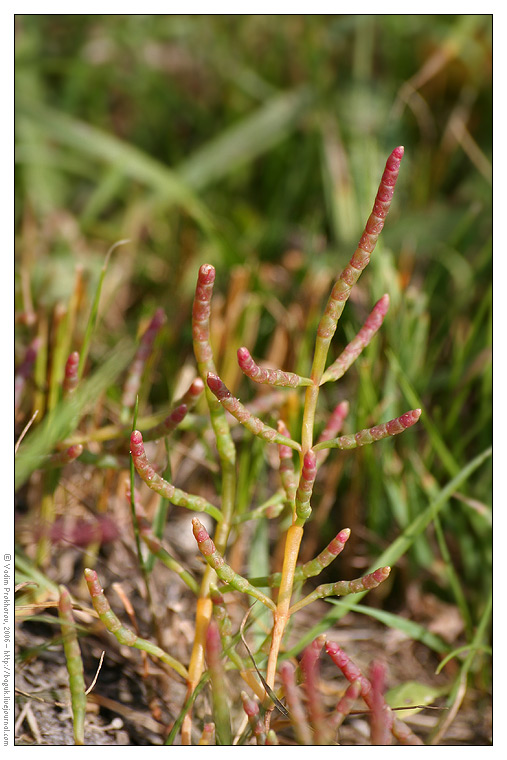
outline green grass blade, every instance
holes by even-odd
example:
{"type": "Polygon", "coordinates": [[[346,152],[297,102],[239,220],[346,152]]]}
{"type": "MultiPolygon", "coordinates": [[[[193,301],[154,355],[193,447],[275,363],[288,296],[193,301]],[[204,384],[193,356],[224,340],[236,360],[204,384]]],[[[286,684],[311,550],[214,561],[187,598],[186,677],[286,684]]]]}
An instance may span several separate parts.
{"type": "MultiPolygon", "coordinates": [[[[442,653],[448,652],[449,646],[438,636],[430,632],[423,626],[401,616],[379,609],[356,604],[347,604],[347,611],[356,612],[367,615],[381,622],[387,626],[394,629],[400,630],[410,638],[421,642],[430,648],[437,652],[442,653]]],[[[328,602],[340,608],[344,603],[335,599],[327,599],[328,602]]]]}
{"type": "Polygon", "coordinates": [[[259,109],[211,140],[176,168],[177,173],[188,185],[197,190],[201,190],[210,184],[219,180],[238,167],[250,162],[258,156],[272,148],[291,132],[297,126],[298,118],[311,101],[310,93],[307,88],[302,88],[275,96],[262,105],[259,109]]]}
{"type": "Polygon", "coordinates": [[[137,148],[91,125],[33,101],[23,100],[20,96],[18,105],[20,112],[39,124],[40,129],[45,131],[50,138],[96,160],[104,162],[110,166],[122,168],[123,174],[144,184],[166,200],[174,202],[186,210],[205,231],[212,233],[214,226],[209,212],[193,193],[172,170],[137,148]]]}
{"type": "Polygon", "coordinates": [[[83,370],[85,365],[89,350],[92,335],[97,322],[99,305],[102,288],[105,277],[110,256],[116,248],[129,242],[128,240],[120,240],[110,247],[106,255],[104,263],[102,267],[90,314],[86,328],[82,346],[80,352],[78,370],[78,379],[82,378],[83,370]]]}
{"type": "Polygon", "coordinates": [[[60,402],[54,410],[52,415],[44,420],[38,427],[26,436],[21,445],[16,458],[15,477],[15,489],[24,484],[33,471],[39,467],[43,457],[51,452],[57,444],[74,431],[80,419],[90,406],[96,403],[97,399],[103,391],[111,385],[131,360],[135,351],[135,346],[129,342],[123,340],[110,352],[108,357],[100,367],[88,378],[82,382],[71,398],[60,402]]]}

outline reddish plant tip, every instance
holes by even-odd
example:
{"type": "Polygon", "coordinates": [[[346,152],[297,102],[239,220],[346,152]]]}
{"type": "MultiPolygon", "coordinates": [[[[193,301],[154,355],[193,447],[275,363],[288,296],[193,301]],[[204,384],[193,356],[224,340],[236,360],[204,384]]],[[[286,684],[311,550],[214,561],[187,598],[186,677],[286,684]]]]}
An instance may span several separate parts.
{"type": "Polygon", "coordinates": [[[175,422],[180,422],[183,420],[187,413],[187,408],[186,404],[182,404],[176,408],[171,415],[172,420],[175,422]]]}
{"type": "Polygon", "coordinates": [[[138,445],[143,443],[143,438],[141,432],[138,430],[134,430],[131,435],[131,436],[130,440],[132,445],[138,445]]]}
{"type": "Polygon", "coordinates": [[[204,385],[203,380],[199,377],[194,380],[191,385],[189,389],[190,394],[194,396],[198,396],[204,389],[204,385]]]}
{"type": "Polygon", "coordinates": [[[207,384],[210,389],[216,396],[220,400],[231,396],[230,392],[227,388],[223,382],[215,373],[209,372],[207,376],[207,384]]]}
{"type": "Polygon", "coordinates": [[[192,524],[193,532],[195,538],[198,543],[201,543],[209,539],[209,535],[205,528],[199,520],[199,519],[194,517],[192,520],[192,524]]]}
{"type": "Polygon", "coordinates": [[[199,275],[198,279],[200,284],[210,284],[214,282],[215,278],[215,268],[211,265],[207,264],[203,264],[199,270],[199,275]]]}
{"type": "Polygon", "coordinates": [[[237,351],[238,362],[241,364],[242,363],[246,362],[250,358],[250,354],[249,350],[245,347],[240,347],[237,351]]]}
{"type": "Polygon", "coordinates": [[[402,415],[399,419],[401,424],[405,427],[409,427],[414,424],[418,421],[421,415],[421,409],[416,409],[408,412],[402,415]]]}
{"type": "Polygon", "coordinates": [[[351,533],[350,529],[346,528],[339,532],[338,537],[337,535],[338,540],[342,543],[346,543],[346,542],[349,538],[351,533]]]}
{"type": "Polygon", "coordinates": [[[400,159],[403,157],[404,153],[404,146],[398,146],[398,147],[394,149],[391,155],[395,156],[395,157],[400,159]]]}

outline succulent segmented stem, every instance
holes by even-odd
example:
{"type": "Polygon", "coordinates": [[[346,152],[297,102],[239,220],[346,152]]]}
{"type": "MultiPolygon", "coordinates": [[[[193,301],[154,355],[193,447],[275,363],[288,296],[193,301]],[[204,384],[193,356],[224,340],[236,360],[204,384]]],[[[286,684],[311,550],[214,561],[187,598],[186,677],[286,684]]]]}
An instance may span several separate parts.
{"type": "MultiPolygon", "coordinates": [[[[318,556],[302,565],[295,568],[294,577],[294,582],[297,583],[320,574],[322,570],[326,567],[340,554],[344,547],[346,542],[350,536],[350,529],[343,529],[337,535],[318,556]]],[[[249,581],[254,585],[276,587],[280,585],[282,574],[279,572],[264,578],[254,578],[249,581]]]]}
{"type": "Polygon", "coordinates": [[[306,393],[303,423],[302,448],[304,452],[312,446],[312,433],[318,394],[318,387],[322,379],[330,343],[336,330],[337,324],[352,288],[368,263],[390,207],[404,149],[401,145],[392,152],[386,163],[372,211],[356,250],[347,266],[340,275],[333,288],[318,327],[311,376],[314,385],[309,387],[306,393]]]}
{"type": "Polygon", "coordinates": [[[384,294],[381,299],[377,302],[364,324],[356,336],[346,347],[337,359],[325,371],[321,381],[321,385],[326,382],[337,380],[342,377],[369,343],[380,328],[387,313],[389,306],[389,298],[388,294],[384,294]]]}
{"type": "MultiPolygon", "coordinates": [[[[283,444],[279,444],[278,451],[279,449],[280,464],[279,468],[282,484],[286,494],[287,500],[292,506],[294,504],[298,485],[298,481],[294,466],[293,457],[293,450],[289,447],[283,444]]],[[[278,432],[285,437],[289,438],[290,434],[288,428],[282,420],[278,420],[278,432]]]]}
{"type": "Polygon", "coordinates": [[[399,434],[416,423],[419,419],[421,414],[421,409],[415,409],[385,423],[380,424],[368,429],[364,429],[354,434],[341,436],[340,437],[318,443],[314,447],[315,451],[321,450],[327,448],[337,448],[343,450],[347,450],[366,445],[399,434]]]}
{"type": "Polygon", "coordinates": [[[260,717],[258,703],[253,700],[242,690],[241,695],[244,710],[248,718],[248,720],[257,744],[264,746],[266,742],[266,735],[264,731],[264,725],[260,717]]]}
{"type": "Polygon", "coordinates": [[[148,547],[154,556],[162,562],[167,567],[178,575],[181,579],[195,594],[199,594],[199,585],[192,575],[164,548],[160,539],[156,537],[152,530],[148,520],[136,510],[137,514],[138,524],[141,538],[148,547]]]}
{"type": "Polygon", "coordinates": [[[274,730],[270,729],[267,733],[266,736],[265,746],[278,746],[279,744],[277,736],[274,730]]]}
{"type": "Polygon", "coordinates": [[[327,584],[323,584],[319,586],[310,594],[302,599],[290,608],[289,613],[291,615],[316,600],[330,596],[343,596],[370,590],[377,587],[381,583],[386,580],[390,573],[390,567],[386,566],[378,569],[371,573],[360,578],[349,581],[340,581],[336,583],[327,584]]]}
{"type": "Polygon", "coordinates": [[[295,678],[295,670],[293,665],[288,661],[283,661],[280,667],[280,675],[284,690],[286,701],[296,736],[300,744],[307,746],[313,744],[312,732],[308,723],[296,685],[295,678]]]}
{"type": "Polygon", "coordinates": [[[337,730],[341,725],[352,709],[354,703],[361,694],[361,682],[358,679],[349,685],[343,696],[339,701],[329,720],[331,726],[333,730],[337,730]]]}
{"type": "Polygon", "coordinates": [[[318,443],[334,438],[341,429],[344,421],[348,414],[349,410],[349,404],[346,400],[338,404],[332,412],[324,429],[321,433],[318,439],[318,443]]]}
{"type": "Polygon", "coordinates": [[[63,586],[59,586],[59,604],[58,609],[63,640],[63,644],[69,678],[73,719],[74,740],[76,745],[84,745],[84,727],[86,708],[86,699],[83,664],[73,617],[71,600],[68,590],[63,586]]]}
{"type": "Polygon", "coordinates": [[[199,550],[207,562],[209,566],[213,568],[220,580],[235,589],[243,593],[246,593],[255,598],[270,609],[273,610],[277,607],[273,601],[258,589],[249,583],[248,580],[233,571],[231,567],[225,563],[225,561],[204,527],[197,518],[193,518],[192,523],[194,536],[198,544],[199,550]]]}
{"type": "Polygon", "coordinates": [[[64,466],[78,458],[83,453],[83,447],[80,443],[69,447],[63,451],[54,454],[49,456],[42,466],[46,469],[64,466]]]}
{"type": "MultiPolygon", "coordinates": [[[[376,708],[375,699],[372,694],[372,685],[368,679],[364,677],[359,669],[350,659],[342,649],[334,642],[330,641],[326,643],[326,650],[330,657],[350,683],[357,682],[360,684],[360,694],[363,699],[370,710],[376,708]]],[[[422,745],[423,743],[411,730],[405,723],[393,717],[390,709],[386,704],[386,713],[391,713],[392,723],[391,731],[401,744],[406,745],[422,745]]]]}
{"type": "Polygon", "coordinates": [[[314,729],[314,744],[319,745],[326,745],[328,742],[328,733],[324,716],[324,712],[318,688],[318,661],[320,654],[325,642],[325,637],[323,634],[313,641],[309,646],[305,648],[301,662],[301,669],[304,675],[306,690],[308,701],[308,708],[312,725],[314,729]]]}
{"type": "Polygon", "coordinates": [[[15,375],[14,387],[15,391],[15,410],[17,410],[21,401],[21,397],[27,380],[31,374],[40,348],[42,344],[42,340],[38,335],[31,343],[26,350],[24,358],[15,375]]]}
{"type": "MultiPolygon", "coordinates": [[[[215,542],[221,552],[225,551],[233,517],[236,487],[236,452],[225,413],[220,404],[206,384],[205,380],[209,372],[216,372],[210,340],[210,313],[211,299],[215,277],[215,270],[213,266],[204,263],[199,270],[193,305],[192,322],[193,347],[200,377],[204,386],[212,426],[216,439],[217,447],[222,469],[222,487],[221,491],[222,505],[221,518],[215,533],[215,542]]],[[[214,570],[208,565],[202,579],[196,614],[195,632],[187,683],[187,700],[197,688],[204,667],[204,653],[206,632],[212,613],[212,603],[209,597],[210,586],[214,576],[214,570]]],[[[183,720],[181,733],[182,745],[189,745],[191,741],[191,712],[189,711],[183,720]]]]}
{"type": "Polygon", "coordinates": [[[295,582],[319,575],[321,571],[331,563],[343,550],[346,543],[350,536],[350,529],[347,528],[340,531],[318,556],[313,559],[305,563],[300,567],[296,569],[295,582]]]}
{"type": "Polygon", "coordinates": [[[143,438],[146,442],[158,439],[168,435],[179,425],[186,415],[188,410],[186,404],[181,404],[174,409],[167,418],[157,425],[143,432],[143,438]]]}
{"type": "Polygon", "coordinates": [[[370,681],[372,686],[371,697],[371,712],[370,716],[371,730],[371,744],[384,746],[391,744],[391,734],[393,722],[393,713],[388,707],[383,697],[384,690],[385,668],[380,662],[373,662],[370,668],[370,681]]]}
{"type": "Polygon", "coordinates": [[[386,163],[372,211],[367,221],[364,231],[357,248],[347,266],[340,275],[334,286],[324,313],[318,327],[318,342],[328,346],[334,334],[339,319],[352,288],[358,280],[360,275],[369,262],[390,207],[404,151],[401,145],[392,152],[386,163]]]}
{"type": "Polygon", "coordinates": [[[248,668],[243,659],[236,651],[232,637],[232,625],[225,604],[222,594],[218,590],[212,586],[210,594],[213,605],[213,613],[214,617],[217,622],[224,652],[238,669],[242,678],[258,696],[262,699],[264,695],[264,689],[253,674],[248,668]]]}
{"type": "Polygon", "coordinates": [[[257,383],[280,387],[288,387],[293,388],[311,385],[312,381],[310,378],[302,377],[297,374],[276,369],[263,369],[256,364],[250,354],[247,348],[243,347],[237,350],[238,363],[244,374],[257,383]]]}
{"type": "Polygon", "coordinates": [[[308,450],[304,456],[300,479],[295,498],[295,513],[297,517],[296,524],[301,525],[309,518],[311,511],[310,500],[317,471],[316,456],[314,450],[308,450]]]}
{"type": "Polygon", "coordinates": [[[103,624],[115,637],[119,643],[142,650],[166,663],[185,679],[189,676],[185,667],[173,657],[159,647],[146,640],[139,637],[132,631],[124,626],[111,608],[103,592],[96,572],[87,568],[83,571],[94,608],[103,624]]]}
{"type": "Polygon", "coordinates": [[[264,517],[268,519],[273,519],[279,515],[283,509],[286,498],[285,491],[279,490],[265,502],[258,507],[250,511],[235,516],[233,521],[235,525],[248,521],[258,519],[264,517]]]}
{"type": "Polygon", "coordinates": [[[64,372],[63,389],[64,398],[70,396],[75,390],[79,381],[78,373],[79,359],[79,353],[75,351],[69,355],[66,363],[64,372]]]}
{"type": "Polygon", "coordinates": [[[142,337],[137,351],[133,360],[125,383],[122,400],[122,406],[129,410],[134,404],[141,382],[141,378],[148,359],[153,349],[153,345],[157,335],[166,319],[163,309],[159,308],[155,313],[142,337]]]}
{"type": "Polygon", "coordinates": [[[210,389],[224,408],[244,426],[255,435],[271,443],[283,444],[289,447],[299,451],[301,447],[298,443],[289,438],[283,436],[274,429],[264,423],[250,412],[246,408],[238,399],[234,397],[220,378],[216,374],[209,372],[207,378],[207,384],[210,389]]]}
{"type": "Polygon", "coordinates": [[[224,670],[221,659],[222,649],[218,627],[215,621],[211,620],[209,623],[206,634],[206,656],[211,679],[215,724],[216,728],[217,742],[227,746],[232,744],[231,737],[230,712],[228,704],[226,684],[224,676],[224,670]]]}
{"type": "Polygon", "coordinates": [[[176,404],[177,405],[183,404],[187,406],[188,410],[192,409],[194,407],[201,395],[204,390],[204,383],[201,377],[196,377],[193,381],[186,392],[183,395],[176,404]]]}
{"type": "Polygon", "coordinates": [[[154,491],[168,500],[175,505],[187,508],[193,511],[205,512],[211,516],[216,520],[222,520],[222,515],[219,509],[202,497],[187,493],[177,488],[157,474],[147,458],[144,447],[142,434],[138,431],[133,431],[131,435],[131,442],[130,449],[136,470],[143,481],[154,491]]]}

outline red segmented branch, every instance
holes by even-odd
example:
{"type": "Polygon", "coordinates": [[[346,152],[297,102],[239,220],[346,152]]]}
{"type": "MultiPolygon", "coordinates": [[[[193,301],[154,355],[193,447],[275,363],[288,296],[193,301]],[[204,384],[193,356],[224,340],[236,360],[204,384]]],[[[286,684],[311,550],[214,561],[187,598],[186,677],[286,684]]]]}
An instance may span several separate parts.
{"type": "Polygon", "coordinates": [[[322,570],[326,567],[343,551],[345,544],[349,538],[351,531],[347,528],[340,531],[335,537],[317,557],[307,562],[299,568],[296,567],[295,580],[300,580],[305,579],[319,575],[322,570]]]}
{"type": "Polygon", "coordinates": [[[246,579],[233,571],[216,548],[214,543],[203,525],[197,518],[193,518],[192,523],[194,536],[198,544],[199,550],[210,566],[214,569],[221,581],[227,584],[238,591],[251,595],[273,611],[276,607],[275,603],[261,591],[255,587],[246,579]]]}
{"type": "Polygon", "coordinates": [[[168,435],[179,425],[186,415],[188,410],[186,404],[181,404],[176,407],[164,421],[144,432],[143,437],[144,441],[151,441],[168,435]]]}
{"type": "Polygon", "coordinates": [[[80,443],[69,447],[65,450],[54,454],[48,457],[48,458],[43,466],[45,468],[54,468],[66,465],[78,458],[83,453],[83,447],[80,443]]]}
{"type": "Polygon", "coordinates": [[[384,690],[385,668],[380,662],[373,662],[370,668],[370,681],[372,686],[371,697],[371,712],[370,716],[371,732],[371,744],[384,746],[391,744],[391,733],[393,722],[393,713],[388,707],[383,697],[384,690]]]}
{"type": "Polygon", "coordinates": [[[296,687],[294,666],[289,661],[283,661],[280,667],[280,674],[284,690],[285,696],[291,719],[296,735],[300,744],[307,746],[314,744],[311,730],[296,687]]]}
{"type": "Polygon", "coordinates": [[[155,339],[166,318],[163,310],[160,307],[155,313],[140,341],[140,344],[132,363],[125,383],[122,402],[123,407],[129,408],[133,406],[141,383],[142,374],[147,361],[152,351],[155,339]]]}
{"type": "Polygon", "coordinates": [[[258,418],[251,414],[241,402],[231,394],[229,390],[220,378],[216,374],[209,372],[207,378],[208,386],[213,393],[224,408],[251,432],[266,441],[273,443],[283,444],[299,451],[301,448],[299,444],[291,439],[281,435],[274,429],[264,423],[258,418]]]}
{"type": "Polygon", "coordinates": [[[321,635],[305,648],[301,661],[301,669],[304,675],[306,690],[308,701],[308,707],[312,725],[314,729],[314,737],[316,745],[326,745],[328,741],[324,712],[318,688],[318,660],[323,647],[325,643],[325,636],[321,635]]]}
{"type": "Polygon", "coordinates": [[[83,664],[72,612],[72,606],[70,594],[62,584],[59,588],[60,595],[58,608],[64,649],[69,677],[69,683],[73,716],[74,741],[76,745],[84,745],[84,728],[86,708],[86,699],[83,664]]]}
{"type": "Polygon", "coordinates": [[[194,350],[195,356],[198,363],[206,365],[208,370],[212,369],[213,363],[213,357],[210,343],[209,326],[209,320],[211,309],[211,300],[215,276],[215,270],[213,266],[204,263],[199,270],[198,277],[193,305],[192,322],[192,330],[194,350]],[[210,361],[212,366],[208,365],[210,361]]]}
{"type": "MultiPolygon", "coordinates": [[[[372,694],[372,685],[368,679],[362,675],[359,669],[350,659],[342,649],[334,642],[330,641],[325,644],[327,652],[346,678],[350,683],[358,681],[360,685],[360,694],[363,699],[370,710],[374,708],[375,703],[375,699],[372,694]]],[[[422,745],[423,743],[411,730],[406,724],[395,718],[393,718],[391,731],[401,744],[406,745],[422,745]]],[[[386,712],[393,713],[386,704],[386,712]]]]}
{"type": "Polygon", "coordinates": [[[361,683],[359,679],[351,683],[347,689],[344,695],[340,700],[337,705],[334,712],[330,717],[330,723],[334,731],[337,730],[341,725],[352,709],[354,703],[361,694],[361,683]]]}
{"type": "Polygon", "coordinates": [[[310,500],[317,471],[316,456],[314,450],[308,450],[304,456],[300,479],[295,498],[295,508],[298,521],[303,523],[309,518],[311,511],[310,500]]]}
{"type": "Polygon", "coordinates": [[[159,647],[146,640],[139,637],[132,631],[124,626],[111,608],[105,596],[96,572],[87,568],[83,571],[94,608],[106,628],[115,636],[119,643],[142,650],[160,659],[171,667],[186,680],[188,673],[185,667],[166,652],[159,647]]]}
{"type": "Polygon", "coordinates": [[[294,388],[302,386],[307,386],[312,384],[312,380],[309,378],[302,377],[297,374],[276,369],[264,369],[255,363],[247,348],[243,347],[237,350],[238,363],[244,374],[257,383],[280,387],[289,387],[294,388]]]}
{"type": "Polygon", "coordinates": [[[41,337],[37,336],[28,347],[25,353],[24,358],[16,373],[14,382],[15,396],[15,410],[17,410],[21,400],[21,396],[27,380],[31,375],[36,358],[42,343],[41,337]]]}
{"type": "Polygon", "coordinates": [[[161,540],[153,533],[150,523],[143,514],[139,511],[136,504],[136,512],[140,534],[141,538],[148,547],[153,555],[156,557],[171,570],[176,573],[187,586],[197,595],[199,594],[199,586],[197,582],[193,577],[164,547],[161,540]]]}
{"type": "MultiPolygon", "coordinates": [[[[285,491],[288,501],[292,504],[294,503],[298,484],[297,477],[294,469],[293,454],[293,450],[289,447],[283,444],[279,444],[278,451],[279,449],[280,464],[279,468],[282,485],[285,491]]],[[[291,434],[283,421],[279,419],[278,424],[278,432],[285,437],[289,438],[291,434]]]]}
{"type": "MultiPolygon", "coordinates": [[[[350,529],[343,529],[337,535],[317,557],[295,568],[294,577],[294,582],[299,582],[318,575],[326,567],[340,554],[344,547],[346,542],[350,536],[350,529]]],[[[264,585],[272,587],[276,587],[280,585],[281,579],[281,572],[271,574],[268,578],[255,578],[250,581],[256,585],[264,585]]]]}
{"type": "Polygon", "coordinates": [[[344,450],[351,449],[372,443],[385,438],[399,434],[416,423],[419,419],[421,414],[421,409],[415,409],[385,423],[380,424],[371,428],[365,429],[350,435],[346,435],[330,440],[321,442],[315,445],[315,451],[327,448],[336,448],[344,450]]]}
{"type": "Polygon", "coordinates": [[[259,705],[246,694],[246,692],[242,691],[241,696],[244,710],[246,714],[254,736],[255,736],[257,744],[264,746],[266,742],[266,735],[264,731],[264,725],[259,714],[259,705]]]}
{"type": "Polygon", "coordinates": [[[376,304],[360,330],[356,336],[346,347],[340,355],[330,367],[325,371],[320,384],[330,381],[335,381],[342,377],[369,343],[380,328],[382,324],[389,307],[389,297],[386,293],[376,304]]]}
{"type": "Polygon", "coordinates": [[[375,588],[388,578],[390,571],[390,567],[386,566],[376,570],[372,573],[366,575],[360,578],[349,581],[341,581],[329,584],[323,584],[317,587],[313,592],[296,603],[289,611],[291,615],[316,600],[330,596],[343,596],[371,590],[375,588]]]}
{"type": "Polygon", "coordinates": [[[68,396],[74,392],[78,384],[79,380],[78,370],[79,362],[79,353],[76,350],[69,355],[66,363],[64,372],[63,389],[64,396],[68,396]]]}
{"type": "MultiPolygon", "coordinates": [[[[349,404],[347,401],[343,401],[336,406],[329,418],[325,428],[320,435],[318,439],[318,443],[335,438],[342,428],[343,423],[349,412],[349,404]]],[[[317,452],[317,463],[319,467],[327,458],[330,452],[329,448],[317,452]]]]}
{"type": "Polygon", "coordinates": [[[130,449],[136,470],[143,481],[154,491],[168,500],[175,505],[187,508],[193,511],[198,511],[207,513],[217,521],[221,520],[222,515],[219,509],[202,497],[187,493],[177,488],[157,474],[147,458],[144,447],[142,434],[137,430],[132,432],[130,440],[130,449]]]}
{"type": "Polygon", "coordinates": [[[204,382],[200,377],[196,377],[193,381],[188,389],[178,402],[178,404],[182,404],[186,405],[189,410],[193,408],[204,390],[204,382]]]}
{"type": "Polygon", "coordinates": [[[348,265],[343,271],[334,286],[324,313],[318,328],[318,337],[328,345],[334,334],[339,319],[352,288],[369,261],[384,223],[390,207],[399,170],[404,151],[403,147],[399,145],[388,158],[371,214],[366,224],[364,231],[357,248],[348,265]]]}

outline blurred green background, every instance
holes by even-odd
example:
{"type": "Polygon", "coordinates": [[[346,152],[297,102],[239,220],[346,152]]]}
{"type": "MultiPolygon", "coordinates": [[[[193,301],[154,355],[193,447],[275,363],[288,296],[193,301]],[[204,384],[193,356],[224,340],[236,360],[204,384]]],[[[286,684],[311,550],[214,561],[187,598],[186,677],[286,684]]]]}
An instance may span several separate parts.
{"type": "MultiPolygon", "coordinates": [[[[331,285],[355,249],[371,207],[387,155],[400,143],[406,148],[392,210],[370,265],[347,306],[335,338],[334,359],[385,291],[392,303],[381,333],[338,387],[324,390],[319,425],[336,402],[347,397],[352,405],[346,432],[384,421],[418,405],[424,412],[418,427],[396,440],[351,453],[322,485],[318,529],[331,535],[347,524],[358,538],[356,553],[366,544],[375,554],[404,530],[436,493],[491,443],[492,17],[488,15],[298,15],[289,16],[75,15],[18,15],[16,19],[16,299],[19,359],[41,320],[71,294],[77,262],[93,284],[109,247],[120,238],[131,241],[113,254],[106,280],[92,360],[127,334],[134,339],[139,322],[161,305],[169,318],[150,403],[157,409],[171,397],[180,367],[191,358],[190,307],[197,269],[205,260],[218,267],[215,302],[219,363],[230,382],[246,399],[252,390],[232,370],[234,350],[246,340],[253,354],[307,375],[313,347],[314,330],[331,285]]],[[[486,463],[468,480],[411,550],[412,575],[446,600],[457,602],[470,624],[480,616],[490,584],[491,469],[486,463]]]]}

